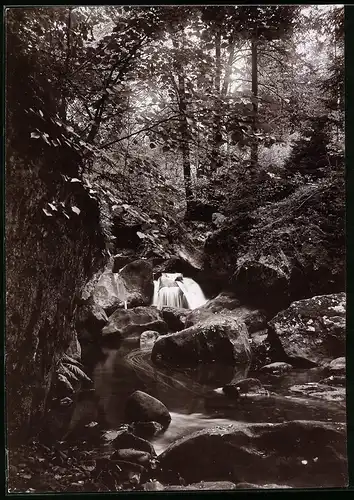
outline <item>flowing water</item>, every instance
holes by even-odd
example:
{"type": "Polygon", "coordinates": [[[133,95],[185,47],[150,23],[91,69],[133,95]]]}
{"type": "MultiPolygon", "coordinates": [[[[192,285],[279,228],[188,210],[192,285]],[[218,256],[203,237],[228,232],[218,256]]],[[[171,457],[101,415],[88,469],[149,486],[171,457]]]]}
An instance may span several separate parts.
{"type": "MultiPolygon", "coordinates": [[[[137,339],[125,339],[118,348],[104,347],[93,371],[94,389],[94,397],[91,403],[83,401],[75,410],[72,425],[81,419],[85,412],[93,412],[86,419],[98,420],[106,431],[106,436],[110,439],[115,437],[124,422],[124,412],[127,398],[136,390],[142,390],[162,401],[170,412],[172,419],[168,429],[154,439],[153,444],[158,455],[177,439],[199,430],[211,427],[230,424],[243,426],[248,423],[279,423],[294,420],[314,420],[328,422],[346,422],[345,402],[337,401],[325,401],[309,397],[297,397],[289,388],[294,385],[320,381],[324,377],[321,369],[296,369],[287,374],[278,377],[260,372],[252,373],[247,366],[233,367],[219,364],[201,365],[193,369],[181,369],[157,367],[151,361],[151,346],[142,348],[137,339]],[[248,377],[258,378],[268,391],[268,395],[234,400],[226,397],[221,390],[224,385],[248,377]]],[[[180,304],[181,296],[186,300],[190,309],[194,309],[207,301],[198,284],[188,277],[176,281],[177,274],[167,274],[162,281],[156,281],[153,303],[158,307],[180,304]]],[[[110,443],[103,445],[102,451],[107,454],[110,443]]]]}
{"type": "Polygon", "coordinates": [[[331,422],[345,422],[345,404],[340,402],[331,402],[294,396],[288,391],[291,385],[319,381],[323,376],[318,369],[302,370],[295,370],[290,374],[279,377],[249,372],[247,367],[234,368],[215,364],[188,370],[175,370],[158,368],[151,363],[149,350],[137,348],[135,342],[125,341],[119,350],[105,349],[106,358],[98,363],[94,372],[94,385],[104,417],[106,428],[114,431],[123,423],[125,403],[130,394],[136,390],[142,390],[161,400],[168,408],[172,417],[171,424],[165,433],[155,438],[154,445],[158,454],[178,438],[199,430],[217,425],[226,425],[238,423],[269,422],[282,422],[292,420],[317,420],[331,422]],[[216,389],[223,385],[248,376],[257,377],[270,392],[269,396],[253,398],[244,398],[238,401],[229,400],[216,389]]]}
{"type": "Polygon", "coordinates": [[[153,304],[159,309],[165,306],[194,309],[203,305],[207,301],[201,288],[192,278],[184,277],[179,273],[163,273],[161,277],[158,280],[154,281],[154,289],[153,304]]]}

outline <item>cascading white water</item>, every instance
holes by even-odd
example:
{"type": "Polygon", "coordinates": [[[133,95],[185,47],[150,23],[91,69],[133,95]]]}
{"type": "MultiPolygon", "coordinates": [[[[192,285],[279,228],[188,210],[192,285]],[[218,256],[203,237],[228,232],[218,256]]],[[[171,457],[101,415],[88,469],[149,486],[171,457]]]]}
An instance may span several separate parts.
{"type": "Polygon", "coordinates": [[[190,309],[194,309],[199,307],[203,305],[207,300],[205,297],[203,292],[197,282],[196,282],[191,278],[184,277],[182,281],[176,282],[183,292],[187,300],[190,309]]]}
{"type": "Polygon", "coordinates": [[[184,277],[179,273],[164,273],[158,280],[154,281],[154,288],[153,305],[160,309],[164,306],[169,306],[173,307],[194,309],[204,304],[207,300],[204,295],[199,285],[193,279],[184,277]]]}

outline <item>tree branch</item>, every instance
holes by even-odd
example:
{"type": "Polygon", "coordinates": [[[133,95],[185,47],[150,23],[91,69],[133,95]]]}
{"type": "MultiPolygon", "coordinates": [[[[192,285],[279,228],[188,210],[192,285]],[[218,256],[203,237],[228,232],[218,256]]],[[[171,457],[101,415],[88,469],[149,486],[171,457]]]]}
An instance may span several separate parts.
{"type": "Polygon", "coordinates": [[[149,127],[145,127],[131,134],[122,137],[106,143],[100,146],[99,145],[99,149],[102,149],[110,146],[118,142],[120,142],[131,137],[147,131],[152,129],[157,126],[168,121],[175,120],[173,119],[179,118],[180,114],[173,116],[155,123],[149,127]]]}

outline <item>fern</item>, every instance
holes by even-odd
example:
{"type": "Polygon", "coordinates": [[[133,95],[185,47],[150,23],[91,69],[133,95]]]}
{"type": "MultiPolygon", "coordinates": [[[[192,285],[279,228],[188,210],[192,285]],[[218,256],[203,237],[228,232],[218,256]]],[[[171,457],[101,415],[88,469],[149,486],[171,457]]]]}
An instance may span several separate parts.
{"type": "Polygon", "coordinates": [[[66,376],[61,373],[58,373],[57,376],[58,376],[58,380],[63,383],[70,392],[74,392],[74,388],[73,387],[69,381],[66,376]]]}
{"type": "Polygon", "coordinates": [[[77,360],[73,358],[66,354],[63,354],[62,359],[63,362],[68,364],[75,365],[81,367],[83,367],[83,365],[77,360]]]}
{"type": "Polygon", "coordinates": [[[65,363],[65,367],[71,372],[71,374],[79,380],[80,378],[89,382],[92,382],[92,380],[87,376],[83,370],[76,365],[72,364],[65,363]]]}
{"type": "Polygon", "coordinates": [[[58,362],[56,370],[57,381],[62,383],[71,393],[75,392],[74,385],[82,380],[87,381],[92,383],[92,381],[85,373],[82,368],[83,366],[80,362],[64,353],[61,358],[58,362]]]}
{"type": "Polygon", "coordinates": [[[58,373],[64,375],[68,380],[72,380],[78,382],[79,380],[73,372],[66,366],[62,363],[61,363],[58,370],[58,373]]]}

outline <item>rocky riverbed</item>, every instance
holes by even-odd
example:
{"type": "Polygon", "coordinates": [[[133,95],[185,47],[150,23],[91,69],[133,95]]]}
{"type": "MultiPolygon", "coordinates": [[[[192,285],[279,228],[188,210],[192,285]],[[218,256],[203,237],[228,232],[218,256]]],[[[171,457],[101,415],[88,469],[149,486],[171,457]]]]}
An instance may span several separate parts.
{"type": "Polygon", "coordinates": [[[30,462],[9,457],[13,491],[56,491],[55,481],[65,482],[65,491],[164,490],[319,487],[339,487],[347,485],[345,381],[345,294],[336,294],[300,300],[271,318],[267,311],[244,305],[233,293],[224,291],[194,310],[150,306],[152,290],[147,284],[154,274],[146,261],[129,263],[120,275],[108,269],[89,287],[77,312],[76,326],[81,344],[83,360],[93,382],[72,395],[57,398],[53,403],[50,438],[44,431],[47,441],[43,446],[43,439],[33,444],[37,451],[30,462]],[[49,460],[52,468],[39,481],[38,468],[49,460]],[[127,306],[128,289],[135,302],[127,306]],[[120,279],[124,287],[115,285],[120,279]]]}

